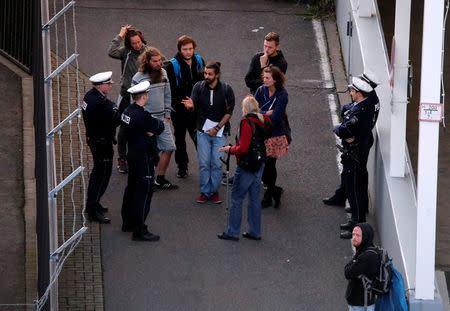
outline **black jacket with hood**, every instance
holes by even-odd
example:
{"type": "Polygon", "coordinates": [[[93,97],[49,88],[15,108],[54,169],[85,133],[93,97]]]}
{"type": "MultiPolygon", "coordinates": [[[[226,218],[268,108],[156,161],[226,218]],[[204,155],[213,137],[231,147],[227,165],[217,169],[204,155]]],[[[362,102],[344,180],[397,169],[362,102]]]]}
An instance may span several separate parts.
{"type": "MultiPolygon", "coordinates": [[[[360,245],[356,249],[356,254],[352,259],[345,267],[345,276],[347,280],[349,280],[346,292],[346,299],[349,305],[354,306],[364,306],[364,289],[362,281],[360,277],[363,274],[370,279],[374,279],[379,272],[380,264],[380,260],[377,253],[371,251],[367,251],[369,247],[374,247],[373,240],[374,232],[371,226],[366,223],[359,223],[357,226],[361,228],[362,234],[362,240],[360,245]]],[[[371,305],[375,303],[375,297],[369,295],[367,305],[371,305]]]]}

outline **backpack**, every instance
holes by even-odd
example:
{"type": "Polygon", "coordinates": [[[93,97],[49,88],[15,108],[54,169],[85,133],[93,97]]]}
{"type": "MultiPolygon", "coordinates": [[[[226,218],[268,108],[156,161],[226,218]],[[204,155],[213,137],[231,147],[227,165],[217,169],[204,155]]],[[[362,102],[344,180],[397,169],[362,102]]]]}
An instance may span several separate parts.
{"type": "MultiPolygon", "coordinates": [[[[181,74],[180,65],[177,59],[176,58],[172,58],[172,59],[168,60],[172,63],[174,70],[176,81],[177,88],[179,85],[179,79],[181,79],[181,74]]],[[[202,58],[197,54],[194,54],[195,57],[197,61],[197,71],[198,71],[204,66],[202,58]]]]}
{"type": "Polygon", "coordinates": [[[382,248],[376,247],[369,247],[366,251],[375,253],[379,257],[380,263],[380,267],[379,272],[375,279],[371,280],[364,276],[362,278],[365,289],[369,290],[374,294],[378,296],[387,294],[391,288],[392,268],[391,260],[386,250],[382,248]]]}
{"type": "MultiPolygon", "coordinates": [[[[248,171],[255,172],[259,170],[266,160],[266,149],[264,141],[266,139],[270,136],[269,131],[271,130],[262,127],[256,124],[252,121],[246,116],[245,119],[249,122],[250,126],[252,132],[251,141],[247,154],[241,156],[239,160],[238,166],[248,171]]],[[[240,121],[242,125],[244,119],[240,121]]]]}
{"type": "Polygon", "coordinates": [[[392,271],[391,288],[387,294],[378,297],[375,306],[375,311],[408,311],[408,307],[405,295],[404,282],[401,274],[393,267],[391,262],[392,271]]]}

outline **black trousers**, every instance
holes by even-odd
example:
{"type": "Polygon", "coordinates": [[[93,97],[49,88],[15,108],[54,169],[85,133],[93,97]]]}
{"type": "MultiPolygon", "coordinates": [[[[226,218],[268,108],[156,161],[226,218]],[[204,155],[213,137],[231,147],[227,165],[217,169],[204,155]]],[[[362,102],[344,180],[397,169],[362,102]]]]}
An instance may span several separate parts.
{"type": "Polygon", "coordinates": [[[105,139],[88,139],[88,145],[93,156],[94,165],[89,178],[87,197],[87,213],[92,214],[101,209],[100,200],[106,190],[111,176],[113,155],[113,146],[112,142],[105,139]]]}
{"type": "MultiPolygon", "coordinates": [[[[364,201],[363,204],[366,208],[366,213],[368,210],[368,178],[367,163],[370,150],[373,144],[374,140],[372,135],[370,135],[368,145],[360,149],[359,160],[361,164],[362,174],[362,187],[364,192],[365,192],[362,196],[364,201]]],[[[335,192],[334,197],[336,200],[344,202],[348,198],[346,195],[344,183],[344,177],[341,172],[341,182],[335,192]]],[[[341,163],[343,163],[342,158],[341,159],[341,163]]]]}
{"type": "Polygon", "coordinates": [[[277,176],[276,164],[277,158],[269,157],[267,157],[266,160],[262,178],[263,183],[268,187],[269,191],[273,190],[275,187],[277,176]]]}
{"type": "MultiPolygon", "coordinates": [[[[125,127],[121,124],[118,128],[117,139],[117,143],[118,157],[121,158],[125,159],[126,158],[127,150],[127,141],[125,133],[125,127]]],[[[130,94],[125,90],[127,89],[121,89],[120,93],[122,97],[121,101],[119,104],[119,113],[123,113],[126,108],[130,105],[130,94]]]]}
{"type": "Polygon", "coordinates": [[[179,169],[187,169],[189,161],[189,158],[186,149],[186,132],[188,132],[196,148],[197,147],[196,130],[196,116],[195,112],[171,112],[172,123],[174,128],[174,133],[176,149],[175,154],[175,160],[179,169]]]}
{"type": "Polygon", "coordinates": [[[133,228],[133,234],[140,235],[147,233],[147,227],[145,222],[149,212],[153,193],[154,179],[154,161],[148,154],[133,154],[129,152],[127,156],[128,166],[128,183],[125,189],[121,212],[122,216],[123,226],[129,228],[133,228]]]}
{"type": "Polygon", "coordinates": [[[351,219],[354,222],[366,222],[366,214],[368,210],[367,175],[366,162],[363,162],[365,157],[367,162],[368,148],[362,148],[359,152],[354,153],[354,156],[357,157],[358,161],[350,156],[346,154],[342,156],[343,169],[341,177],[343,183],[342,184],[345,191],[345,195],[348,199],[350,204],[352,216],[351,219]]]}

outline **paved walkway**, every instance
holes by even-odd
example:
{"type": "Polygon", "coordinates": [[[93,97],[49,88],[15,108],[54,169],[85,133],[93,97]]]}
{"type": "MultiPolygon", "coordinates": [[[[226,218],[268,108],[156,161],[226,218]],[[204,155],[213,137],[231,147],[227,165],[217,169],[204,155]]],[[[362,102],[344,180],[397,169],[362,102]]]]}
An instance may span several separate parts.
{"type": "MultiPolygon", "coordinates": [[[[327,98],[330,90],[321,88],[320,59],[311,22],[296,15],[305,9],[285,2],[259,1],[213,1],[188,3],[174,0],[158,4],[144,4],[140,1],[95,1],[79,0],[77,4],[77,19],[81,70],[89,74],[108,69],[114,70],[115,80],[119,81],[120,63],[106,56],[107,45],[123,24],[129,23],[142,29],[151,45],[158,46],[167,57],[176,53],[176,39],[182,34],[191,34],[198,42],[198,53],[208,60],[222,61],[222,81],[232,84],[237,100],[231,128],[236,129],[241,114],[240,101],[249,92],[243,82],[250,58],[256,51],[261,50],[264,36],[269,30],[281,33],[281,46],[289,64],[287,88],[290,99],[288,109],[294,139],[290,153],[278,161],[279,183],[284,189],[281,209],[263,209],[263,240],[259,242],[242,240],[237,243],[218,240],[216,234],[223,231],[226,225],[225,206],[199,205],[194,202],[198,192],[197,162],[193,145],[188,143],[191,156],[190,177],[179,181],[175,176],[175,164],[171,164],[167,178],[179,184],[180,190],[155,193],[148,221],[151,230],[161,235],[161,242],[148,244],[132,242],[129,235],[121,232],[120,206],[127,176],[114,173],[103,203],[111,209],[112,225],[102,226],[102,256],[104,271],[105,309],[109,311],[120,310],[330,310],[345,310],[343,266],[351,254],[349,243],[338,238],[338,224],[347,218],[341,209],[324,207],[320,201],[323,196],[331,193],[338,182],[336,155],[327,98]],[[256,33],[251,30],[265,27],[256,33]]],[[[223,186],[222,195],[227,195],[223,186]]],[[[113,95],[117,94],[117,84],[113,95]]]]}

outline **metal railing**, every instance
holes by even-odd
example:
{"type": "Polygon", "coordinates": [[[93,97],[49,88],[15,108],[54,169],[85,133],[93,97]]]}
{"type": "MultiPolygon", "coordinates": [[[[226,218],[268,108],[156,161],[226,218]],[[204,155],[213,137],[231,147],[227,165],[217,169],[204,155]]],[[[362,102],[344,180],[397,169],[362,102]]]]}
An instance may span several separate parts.
{"type": "Polygon", "coordinates": [[[0,54],[6,57],[17,65],[26,72],[31,73],[32,61],[32,10],[34,5],[39,5],[37,1],[29,0],[0,0],[0,54]]]}

